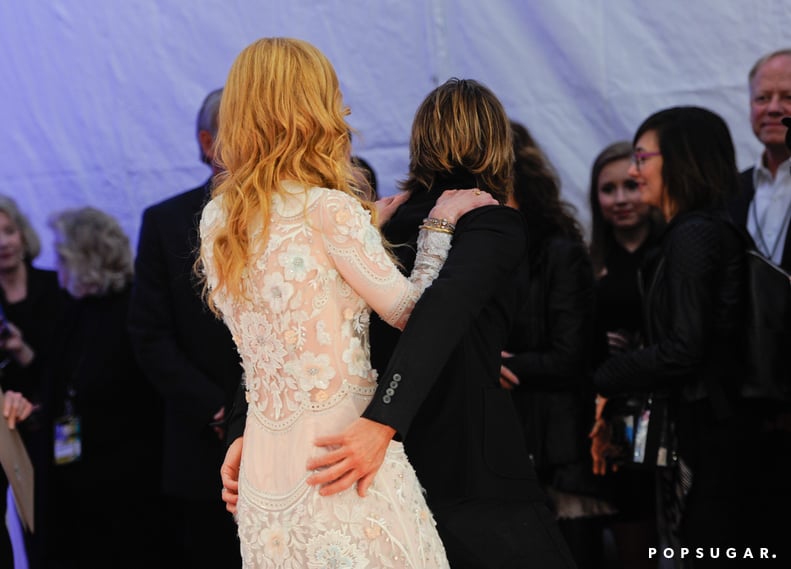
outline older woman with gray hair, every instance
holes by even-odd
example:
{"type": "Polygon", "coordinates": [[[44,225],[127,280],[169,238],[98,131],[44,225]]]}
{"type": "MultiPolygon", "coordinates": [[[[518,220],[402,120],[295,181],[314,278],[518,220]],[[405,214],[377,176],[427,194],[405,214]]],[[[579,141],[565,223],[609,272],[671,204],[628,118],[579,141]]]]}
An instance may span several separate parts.
{"type": "Polygon", "coordinates": [[[101,211],[90,206],[80,209],[63,211],[50,219],[50,225],[55,233],[55,245],[57,256],[58,279],[61,286],[74,298],[82,298],[88,296],[105,296],[121,292],[131,284],[133,276],[133,260],[129,239],[115,219],[101,211]]]}
{"type": "Polygon", "coordinates": [[[46,412],[54,434],[49,481],[47,563],[59,567],[100,567],[109,561],[123,567],[159,567],[153,552],[158,551],[159,521],[164,515],[158,486],[161,466],[161,403],[151,384],[147,382],[133,355],[126,325],[133,271],[133,260],[129,239],[115,218],[91,206],[59,212],[49,219],[54,233],[59,283],[73,299],[59,321],[45,375],[47,385],[46,412]]]}

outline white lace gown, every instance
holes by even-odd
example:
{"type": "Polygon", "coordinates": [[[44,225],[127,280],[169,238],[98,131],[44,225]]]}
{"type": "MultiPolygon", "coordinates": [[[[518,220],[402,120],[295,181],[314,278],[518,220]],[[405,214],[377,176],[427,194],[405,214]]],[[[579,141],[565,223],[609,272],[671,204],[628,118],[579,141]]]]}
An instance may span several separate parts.
{"type": "MultiPolygon", "coordinates": [[[[354,488],[327,498],[306,483],[308,459],[326,451],[313,445],[317,437],[338,433],[360,416],[375,391],[376,372],[370,366],[368,335],[370,309],[374,309],[386,322],[402,328],[421,292],[436,276],[450,249],[450,235],[422,230],[415,269],[407,280],[387,255],[369,215],[354,198],[338,191],[321,188],[306,189],[295,183],[285,182],[286,197],[274,195],[268,243],[252,257],[243,277],[246,299],[219,294],[216,300],[241,356],[249,405],[244,435],[237,518],[244,567],[301,569],[334,568],[448,568],[444,549],[417,479],[400,443],[391,442],[384,462],[365,498],[360,498],[354,488]]],[[[225,221],[216,198],[204,208],[200,229],[208,286],[216,286],[217,278],[212,262],[214,233],[225,221]]],[[[260,231],[252,231],[252,242],[260,241],[260,231]]]]}

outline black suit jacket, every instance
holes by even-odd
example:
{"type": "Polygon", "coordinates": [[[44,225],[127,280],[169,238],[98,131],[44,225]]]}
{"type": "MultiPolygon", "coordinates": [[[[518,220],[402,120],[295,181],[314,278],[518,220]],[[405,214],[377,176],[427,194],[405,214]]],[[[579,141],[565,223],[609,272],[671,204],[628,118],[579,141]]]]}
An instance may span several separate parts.
{"type": "Polygon", "coordinates": [[[213,415],[223,407],[229,410],[242,373],[240,360],[228,331],[223,322],[208,310],[200,295],[201,288],[194,275],[193,266],[198,249],[198,221],[211,189],[208,183],[149,207],[143,214],[136,261],[136,271],[129,317],[129,328],[136,356],[147,377],[157,388],[165,402],[164,462],[163,489],[167,494],[186,498],[219,500],[219,469],[224,456],[224,446],[210,427],[213,415]]]}
{"type": "MultiPolygon", "coordinates": [[[[750,205],[755,194],[755,189],[753,179],[754,171],[754,167],[744,170],[740,175],[740,193],[732,199],[728,205],[729,212],[733,220],[738,224],[746,228],[750,205]]],[[[785,238],[785,242],[783,254],[780,265],[785,271],[791,271],[791,231],[787,231],[785,238]]]]}
{"type": "MultiPolygon", "coordinates": [[[[469,499],[543,499],[528,456],[517,413],[510,394],[498,384],[501,356],[518,304],[516,272],[525,253],[526,229],[520,212],[504,206],[489,206],[469,212],[459,220],[448,259],[436,280],[428,287],[415,307],[406,328],[400,335],[377,319],[371,321],[372,362],[380,372],[377,393],[362,416],[394,427],[427,493],[427,501],[433,510],[469,499]]],[[[426,217],[443,188],[436,188],[430,192],[415,192],[385,227],[385,237],[393,244],[407,243],[396,250],[406,272],[411,271],[420,220],[426,217]]],[[[444,187],[465,187],[452,182],[444,187]]]]}

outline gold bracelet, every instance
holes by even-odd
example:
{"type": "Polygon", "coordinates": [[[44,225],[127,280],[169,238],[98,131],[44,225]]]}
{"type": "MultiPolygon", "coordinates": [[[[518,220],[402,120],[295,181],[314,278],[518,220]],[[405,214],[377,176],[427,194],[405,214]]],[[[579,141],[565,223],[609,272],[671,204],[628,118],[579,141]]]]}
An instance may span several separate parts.
{"type": "Polygon", "coordinates": [[[419,226],[420,229],[425,229],[431,231],[432,231],[445,233],[453,236],[454,232],[450,230],[437,227],[428,226],[424,225],[419,226]]]}
{"type": "Polygon", "coordinates": [[[451,234],[455,231],[455,225],[451,223],[446,219],[440,219],[429,217],[423,219],[422,224],[419,228],[425,228],[425,229],[443,232],[451,234]]]}

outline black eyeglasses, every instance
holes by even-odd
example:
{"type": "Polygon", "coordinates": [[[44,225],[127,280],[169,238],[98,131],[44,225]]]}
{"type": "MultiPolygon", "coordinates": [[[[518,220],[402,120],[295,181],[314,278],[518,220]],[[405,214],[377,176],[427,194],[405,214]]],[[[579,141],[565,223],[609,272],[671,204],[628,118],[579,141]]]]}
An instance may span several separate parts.
{"type": "Polygon", "coordinates": [[[659,151],[650,152],[644,151],[638,151],[636,150],[632,152],[631,161],[639,171],[642,166],[646,160],[652,157],[662,155],[659,151]]]}

